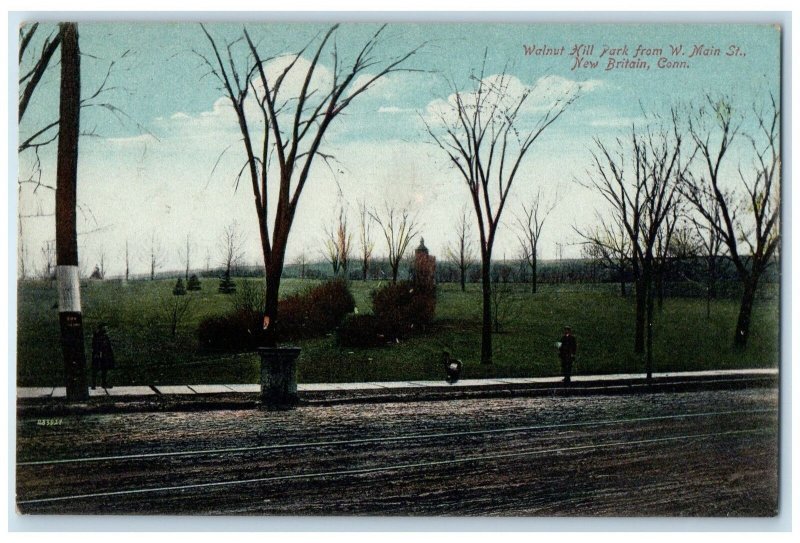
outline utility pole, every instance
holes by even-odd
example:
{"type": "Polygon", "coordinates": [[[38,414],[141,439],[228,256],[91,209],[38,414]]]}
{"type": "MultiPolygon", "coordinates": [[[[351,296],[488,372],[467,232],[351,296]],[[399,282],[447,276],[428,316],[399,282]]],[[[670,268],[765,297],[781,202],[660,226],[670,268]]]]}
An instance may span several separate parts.
{"type": "Polygon", "coordinates": [[[60,331],[65,373],[67,401],[88,400],[88,390],[80,296],[76,218],[76,195],[78,148],[80,117],[80,58],[77,25],[73,23],[62,23],[60,28],[61,38],[61,72],[57,172],[56,207],[56,253],[60,331]]]}

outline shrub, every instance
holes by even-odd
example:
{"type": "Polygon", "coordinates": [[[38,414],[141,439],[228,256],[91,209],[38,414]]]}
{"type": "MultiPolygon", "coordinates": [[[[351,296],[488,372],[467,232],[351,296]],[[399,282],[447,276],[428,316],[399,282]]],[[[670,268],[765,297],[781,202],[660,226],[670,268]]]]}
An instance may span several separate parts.
{"type": "Polygon", "coordinates": [[[239,312],[232,312],[228,314],[208,317],[199,322],[197,335],[200,347],[205,350],[253,350],[259,346],[259,333],[258,322],[250,319],[246,314],[239,312]]]}
{"type": "MultiPolygon", "coordinates": [[[[347,314],[354,310],[355,302],[345,281],[338,279],[321,284],[302,293],[290,295],[279,302],[278,315],[278,329],[279,339],[283,341],[318,336],[331,331],[341,324],[347,314]]],[[[263,289],[255,282],[244,281],[234,297],[233,309],[230,313],[206,318],[198,325],[198,339],[202,348],[212,350],[253,350],[259,346],[262,333],[261,324],[263,301],[263,289]]]]}
{"type": "Polygon", "coordinates": [[[338,342],[341,347],[377,347],[385,345],[392,339],[386,336],[386,324],[380,319],[374,315],[366,314],[364,315],[351,315],[347,317],[337,331],[338,342]]]}
{"type": "Polygon", "coordinates": [[[347,314],[352,313],[355,307],[355,301],[345,281],[341,278],[328,281],[301,293],[290,295],[279,302],[278,315],[278,333],[282,339],[293,339],[318,336],[331,331],[341,324],[347,314]]]}
{"type": "Polygon", "coordinates": [[[265,290],[263,281],[253,280],[242,280],[232,298],[232,305],[234,312],[241,314],[243,318],[257,323],[261,321],[265,305],[265,290]]]}
{"type": "Polygon", "coordinates": [[[436,299],[435,288],[416,285],[408,280],[394,284],[389,284],[377,290],[372,293],[373,312],[375,316],[389,327],[387,331],[399,338],[404,337],[416,330],[424,329],[433,319],[435,313],[436,299]]]}

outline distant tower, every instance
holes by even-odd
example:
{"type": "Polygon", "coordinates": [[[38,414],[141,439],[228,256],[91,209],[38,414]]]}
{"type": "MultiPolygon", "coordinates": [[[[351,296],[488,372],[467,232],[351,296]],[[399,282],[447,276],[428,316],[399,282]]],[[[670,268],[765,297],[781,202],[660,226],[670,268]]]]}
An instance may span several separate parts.
{"type": "Polygon", "coordinates": [[[430,253],[424,243],[424,238],[420,238],[420,243],[415,252],[416,255],[418,256],[422,254],[427,255],[430,253]]]}
{"type": "Polygon", "coordinates": [[[429,255],[429,251],[424,243],[424,239],[420,237],[420,243],[415,252],[415,257],[413,273],[413,280],[417,285],[422,287],[433,288],[435,284],[435,280],[436,258],[429,255]]]}

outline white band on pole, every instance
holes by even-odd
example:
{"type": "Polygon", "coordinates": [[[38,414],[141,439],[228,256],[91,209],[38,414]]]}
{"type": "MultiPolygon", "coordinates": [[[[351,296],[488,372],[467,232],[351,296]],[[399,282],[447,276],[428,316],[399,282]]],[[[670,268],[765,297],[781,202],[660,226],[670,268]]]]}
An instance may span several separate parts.
{"type": "Polygon", "coordinates": [[[60,313],[67,312],[80,312],[81,310],[79,273],[78,266],[70,265],[58,265],[56,268],[56,273],[58,289],[58,308],[60,313]]]}

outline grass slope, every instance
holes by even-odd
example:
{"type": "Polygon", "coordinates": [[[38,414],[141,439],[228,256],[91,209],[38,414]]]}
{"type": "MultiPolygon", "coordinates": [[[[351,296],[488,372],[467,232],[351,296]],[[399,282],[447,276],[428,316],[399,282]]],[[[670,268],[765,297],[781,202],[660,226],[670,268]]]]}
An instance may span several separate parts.
{"type": "MultiPolygon", "coordinates": [[[[387,348],[341,350],[333,336],[298,342],[303,349],[298,370],[299,382],[335,382],[443,379],[438,356],[445,349],[464,361],[464,378],[549,376],[559,374],[555,345],[564,324],[571,324],[578,339],[577,373],[590,374],[643,371],[643,361],[633,353],[633,300],[619,297],[615,285],[543,285],[539,293],[531,296],[526,285],[511,285],[505,297],[509,313],[502,332],[494,335],[494,365],[480,366],[480,286],[471,284],[464,294],[455,283],[439,285],[436,321],[427,333],[387,348]]],[[[112,385],[219,383],[254,383],[258,381],[258,356],[252,353],[199,353],[195,333],[197,323],[205,316],[224,313],[231,308],[232,297],[216,293],[217,281],[204,280],[202,292],[189,293],[193,302],[174,339],[170,333],[164,306],[172,300],[173,279],[160,281],[88,282],[82,290],[87,357],[90,362],[91,332],[99,321],[108,322],[117,360],[117,369],[111,373],[112,385]]],[[[715,300],[708,320],[703,299],[667,298],[661,311],[655,310],[655,371],[777,367],[779,318],[777,298],[759,300],[754,310],[750,344],[744,352],[732,349],[732,334],[738,311],[738,300],[715,300]]],[[[63,383],[55,288],[46,282],[24,282],[18,286],[17,386],[57,386],[63,383]]],[[[378,283],[354,281],[351,285],[360,313],[370,312],[369,293],[378,283]]],[[[305,288],[313,282],[287,278],[282,284],[283,295],[305,288]]]]}

